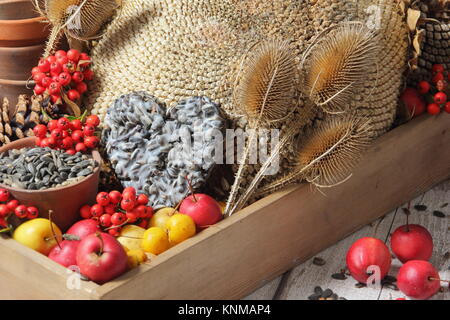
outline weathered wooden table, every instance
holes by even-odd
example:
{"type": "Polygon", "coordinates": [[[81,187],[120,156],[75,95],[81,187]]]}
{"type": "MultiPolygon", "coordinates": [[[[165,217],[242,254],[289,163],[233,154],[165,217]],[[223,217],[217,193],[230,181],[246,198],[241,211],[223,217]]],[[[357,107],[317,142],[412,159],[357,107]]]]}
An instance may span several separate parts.
{"type": "MultiPolygon", "coordinates": [[[[329,248],[316,255],[315,258],[321,258],[325,264],[321,266],[313,262],[314,258],[309,260],[268,283],[245,298],[258,300],[263,299],[307,299],[313,293],[316,286],[320,286],[324,290],[329,288],[340,297],[350,300],[389,300],[406,297],[401,292],[387,286],[376,289],[363,287],[359,288],[355,286],[356,281],[348,275],[346,280],[338,280],[331,277],[334,273],[338,273],[345,268],[345,256],[348,249],[354,241],[365,236],[372,236],[384,240],[390,248],[390,235],[397,227],[406,223],[406,218],[400,206],[382,218],[356,232],[329,248]]],[[[420,224],[428,229],[433,236],[434,246],[433,255],[430,262],[439,270],[441,278],[450,280],[450,180],[436,186],[424,194],[411,201],[411,215],[409,219],[410,223],[420,224]],[[413,206],[417,204],[423,204],[428,208],[424,211],[417,211],[413,206]],[[445,213],[445,217],[439,217],[440,214],[434,215],[435,210],[445,213]]],[[[450,289],[443,283],[441,291],[431,299],[438,300],[450,300],[450,289]]],[[[398,259],[394,259],[389,275],[396,276],[401,263],[398,259]]]]}

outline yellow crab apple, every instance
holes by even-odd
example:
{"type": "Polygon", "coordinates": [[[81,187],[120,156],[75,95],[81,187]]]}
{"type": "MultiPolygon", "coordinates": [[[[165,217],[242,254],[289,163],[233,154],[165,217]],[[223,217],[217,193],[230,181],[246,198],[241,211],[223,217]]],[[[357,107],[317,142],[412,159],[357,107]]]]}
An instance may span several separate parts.
{"type": "Polygon", "coordinates": [[[62,242],[62,233],[60,229],[54,223],[47,219],[43,218],[37,218],[35,219],[29,220],[23,223],[18,227],[15,230],[13,234],[13,239],[28,247],[41,253],[45,255],[48,255],[53,247],[57,245],[57,241],[62,242]]]}
{"type": "Polygon", "coordinates": [[[162,229],[167,233],[167,229],[166,225],[169,218],[175,214],[176,214],[180,213],[175,209],[170,207],[165,207],[156,211],[152,218],[150,220],[150,227],[158,227],[162,229]]]}

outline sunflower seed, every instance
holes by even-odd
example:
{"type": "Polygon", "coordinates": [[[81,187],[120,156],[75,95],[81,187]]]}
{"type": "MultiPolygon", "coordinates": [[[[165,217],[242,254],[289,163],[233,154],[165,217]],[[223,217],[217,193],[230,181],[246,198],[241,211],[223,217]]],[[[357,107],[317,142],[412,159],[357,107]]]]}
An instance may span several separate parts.
{"type": "Polygon", "coordinates": [[[423,211],[427,210],[427,206],[422,204],[417,204],[414,206],[414,210],[415,209],[418,211],[423,211]]]}
{"type": "Polygon", "coordinates": [[[318,300],[321,296],[321,294],[318,294],[317,293],[310,295],[308,298],[308,300],[318,300]]]}
{"type": "Polygon", "coordinates": [[[334,292],[330,289],[325,289],[327,290],[324,290],[321,296],[321,297],[326,298],[331,297],[333,293],[334,292]]]}
{"type": "Polygon", "coordinates": [[[334,273],[336,274],[332,274],[331,276],[333,279],[340,280],[346,280],[347,278],[345,274],[341,273],[334,273]]]}
{"type": "Polygon", "coordinates": [[[326,261],[323,259],[319,257],[315,257],[313,260],[313,264],[318,266],[322,266],[326,264],[326,261]]]}
{"type": "Polygon", "coordinates": [[[446,216],[442,211],[434,210],[433,213],[434,216],[441,218],[445,218],[446,216]]]}

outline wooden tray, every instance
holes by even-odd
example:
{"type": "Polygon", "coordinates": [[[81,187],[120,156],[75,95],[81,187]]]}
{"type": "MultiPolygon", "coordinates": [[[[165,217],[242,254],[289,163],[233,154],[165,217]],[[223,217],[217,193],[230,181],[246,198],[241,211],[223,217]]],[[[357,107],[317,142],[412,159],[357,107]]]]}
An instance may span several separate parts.
{"type": "Polygon", "coordinates": [[[257,202],[207,230],[160,255],[148,264],[132,270],[115,280],[101,286],[91,282],[81,281],[81,288],[70,290],[66,285],[70,272],[46,257],[25,247],[11,239],[0,239],[0,298],[5,299],[234,299],[243,297],[258,287],[372,221],[427,190],[437,183],[450,177],[450,114],[442,114],[438,116],[423,116],[386,134],[375,142],[349,181],[332,189],[324,189],[326,196],[307,185],[300,185],[271,195],[257,202]]]}

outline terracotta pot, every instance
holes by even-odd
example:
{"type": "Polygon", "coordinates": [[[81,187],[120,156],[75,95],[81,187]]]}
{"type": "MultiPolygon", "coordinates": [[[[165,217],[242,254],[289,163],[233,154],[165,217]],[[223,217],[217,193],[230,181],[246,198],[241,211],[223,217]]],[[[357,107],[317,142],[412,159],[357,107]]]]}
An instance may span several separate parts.
{"type": "Polygon", "coordinates": [[[44,51],[45,44],[40,44],[38,45],[23,47],[0,47],[0,79],[17,80],[26,81],[31,75],[31,69],[37,65],[44,51]]]}
{"type": "MultiPolygon", "coordinates": [[[[100,169],[97,167],[92,174],[76,184],[64,187],[53,188],[44,190],[27,190],[14,188],[0,184],[0,188],[4,188],[9,190],[13,197],[23,204],[36,206],[39,210],[40,216],[48,218],[48,211],[53,209],[52,219],[64,232],[75,222],[80,219],[79,210],[84,204],[93,204],[97,195],[100,169]]],[[[26,147],[31,147],[35,146],[35,138],[31,137],[17,140],[0,148],[0,154],[11,149],[20,149],[26,147]]],[[[101,164],[102,159],[99,153],[95,149],[92,153],[92,157],[101,164]]]]}
{"type": "Polygon", "coordinates": [[[7,97],[9,101],[10,105],[9,114],[11,118],[14,113],[19,95],[22,94],[27,94],[31,96],[33,94],[33,90],[34,82],[30,81],[28,84],[29,90],[27,87],[27,81],[22,81],[8,80],[0,79],[0,104],[3,103],[3,97],[7,97]]]}
{"type": "Polygon", "coordinates": [[[40,44],[44,43],[49,34],[50,29],[48,23],[45,22],[45,18],[39,16],[30,0],[8,0],[0,2],[0,46],[5,47],[19,47],[40,44]]]}

